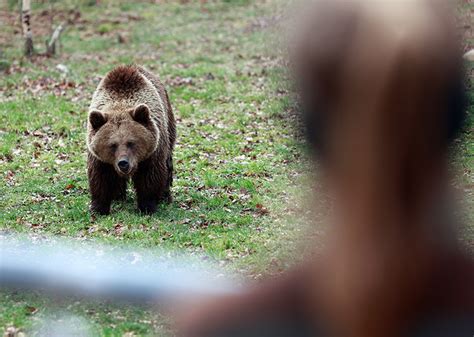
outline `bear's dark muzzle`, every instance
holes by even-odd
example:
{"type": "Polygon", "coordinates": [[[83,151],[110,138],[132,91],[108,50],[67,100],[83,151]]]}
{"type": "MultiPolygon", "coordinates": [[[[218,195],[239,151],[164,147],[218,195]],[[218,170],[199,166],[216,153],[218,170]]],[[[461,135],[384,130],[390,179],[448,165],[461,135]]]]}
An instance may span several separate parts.
{"type": "Polygon", "coordinates": [[[120,170],[120,171],[124,173],[128,173],[129,169],[130,169],[130,165],[128,160],[126,159],[120,159],[117,165],[120,170]]]}

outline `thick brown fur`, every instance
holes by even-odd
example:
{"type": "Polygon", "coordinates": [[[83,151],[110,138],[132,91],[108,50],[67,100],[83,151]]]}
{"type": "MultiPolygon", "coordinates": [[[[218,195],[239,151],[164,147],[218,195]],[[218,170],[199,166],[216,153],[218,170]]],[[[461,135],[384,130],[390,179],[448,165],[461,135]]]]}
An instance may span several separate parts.
{"type": "Polygon", "coordinates": [[[146,83],[137,68],[126,66],[119,66],[108,73],[103,83],[106,90],[120,94],[126,94],[136,90],[139,90],[145,87],[146,83]]]}
{"type": "Polygon", "coordinates": [[[176,138],[175,120],[167,92],[157,77],[139,66],[120,66],[109,72],[101,82],[95,92],[91,103],[88,121],[88,173],[91,198],[91,211],[101,214],[109,214],[112,200],[125,199],[127,180],[132,179],[137,196],[138,209],[144,213],[154,213],[160,201],[170,202],[173,176],[173,164],[172,153],[176,138]]]}

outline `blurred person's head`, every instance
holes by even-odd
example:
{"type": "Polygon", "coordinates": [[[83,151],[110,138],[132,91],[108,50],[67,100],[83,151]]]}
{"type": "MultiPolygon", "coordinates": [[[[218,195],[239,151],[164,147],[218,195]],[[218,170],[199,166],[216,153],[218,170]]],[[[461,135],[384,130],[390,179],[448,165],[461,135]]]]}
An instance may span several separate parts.
{"type": "MultiPolygon", "coordinates": [[[[335,186],[349,191],[391,195],[401,207],[414,207],[419,193],[431,187],[447,157],[449,146],[459,132],[465,117],[462,60],[453,22],[447,11],[449,7],[441,2],[425,0],[383,1],[365,0],[349,1],[335,0],[331,1],[317,1],[307,8],[294,52],[295,77],[301,97],[310,144],[335,186]]],[[[373,195],[370,204],[375,206],[381,195],[373,195]]]]}
{"type": "Polygon", "coordinates": [[[449,181],[447,171],[449,146],[461,129],[465,117],[462,60],[454,23],[444,2],[425,0],[385,1],[365,0],[318,1],[305,9],[294,53],[293,64],[310,143],[316,156],[322,164],[329,190],[335,197],[332,227],[335,235],[330,236],[322,298],[315,299],[318,307],[325,301],[329,321],[338,326],[340,336],[394,336],[423,310],[422,305],[429,296],[426,287],[449,250],[456,246],[455,231],[451,231],[453,210],[446,205],[447,188],[449,181]]]}

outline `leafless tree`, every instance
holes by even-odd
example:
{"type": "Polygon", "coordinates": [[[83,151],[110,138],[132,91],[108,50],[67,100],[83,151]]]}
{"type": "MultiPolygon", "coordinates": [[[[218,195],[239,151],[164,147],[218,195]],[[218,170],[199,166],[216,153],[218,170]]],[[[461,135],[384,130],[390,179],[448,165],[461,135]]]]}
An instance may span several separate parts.
{"type": "Polygon", "coordinates": [[[25,40],[25,56],[30,57],[34,54],[33,36],[31,28],[31,0],[22,0],[22,6],[21,17],[23,33],[25,40]]]}
{"type": "Polygon", "coordinates": [[[66,23],[62,23],[55,29],[51,37],[50,41],[46,43],[46,55],[51,56],[56,54],[56,44],[59,40],[59,38],[61,34],[65,27],[66,23]]]}

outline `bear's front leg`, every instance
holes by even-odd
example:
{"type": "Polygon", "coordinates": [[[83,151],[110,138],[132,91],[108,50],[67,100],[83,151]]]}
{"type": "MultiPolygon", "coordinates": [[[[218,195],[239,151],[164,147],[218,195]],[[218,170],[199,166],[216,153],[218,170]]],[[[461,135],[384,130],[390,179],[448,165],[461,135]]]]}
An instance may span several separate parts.
{"type": "Polygon", "coordinates": [[[149,214],[156,212],[158,202],[161,200],[166,189],[166,185],[168,177],[166,163],[160,161],[156,158],[151,158],[141,163],[137,171],[133,177],[133,181],[136,192],[138,208],[142,213],[149,214]]]}
{"type": "Polygon", "coordinates": [[[111,204],[112,200],[116,198],[122,192],[124,183],[126,187],[126,180],[118,176],[111,164],[103,163],[90,154],[88,156],[88,172],[89,186],[91,197],[91,201],[90,208],[91,212],[106,215],[110,213],[111,204]]]}
{"type": "Polygon", "coordinates": [[[166,162],[167,175],[167,179],[164,188],[160,201],[170,204],[173,200],[171,192],[171,188],[173,183],[173,159],[171,154],[170,154],[166,162]]]}

